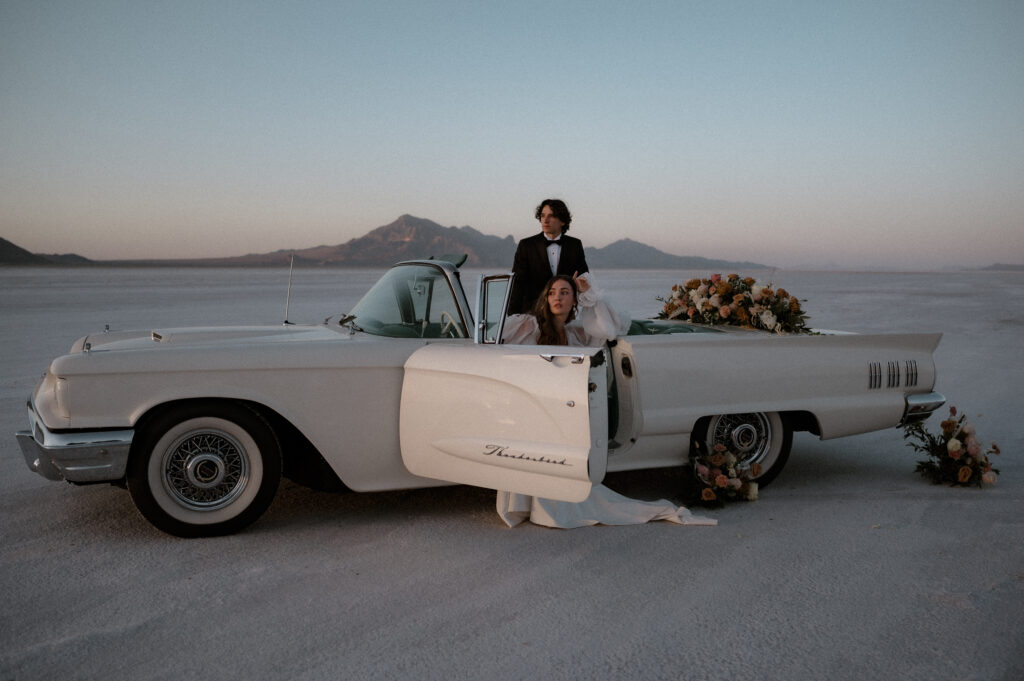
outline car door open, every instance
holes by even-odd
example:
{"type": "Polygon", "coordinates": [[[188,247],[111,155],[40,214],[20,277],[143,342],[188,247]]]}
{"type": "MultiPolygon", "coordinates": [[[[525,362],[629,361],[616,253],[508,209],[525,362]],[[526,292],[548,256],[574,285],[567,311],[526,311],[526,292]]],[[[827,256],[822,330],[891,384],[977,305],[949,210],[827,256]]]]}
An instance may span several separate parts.
{"type": "Polygon", "coordinates": [[[414,352],[405,365],[400,414],[400,436],[402,459],[410,472],[424,477],[567,501],[580,501],[588,497],[591,487],[603,479],[607,461],[607,392],[604,349],[557,346],[498,345],[454,345],[432,343],[414,352]]]}

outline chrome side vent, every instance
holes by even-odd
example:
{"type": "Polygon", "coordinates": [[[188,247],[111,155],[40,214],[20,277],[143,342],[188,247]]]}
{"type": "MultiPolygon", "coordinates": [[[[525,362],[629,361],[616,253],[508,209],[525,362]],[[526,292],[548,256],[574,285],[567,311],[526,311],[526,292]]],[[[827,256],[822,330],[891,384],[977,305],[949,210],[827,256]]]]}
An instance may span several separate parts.
{"type": "Polygon", "coordinates": [[[899,363],[896,361],[889,361],[887,368],[887,387],[892,388],[899,387],[901,376],[899,363]]]}
{"type": "Polygon", "coordinates": [[[882,382],[881,362],[869,362],[869,389],[877,389],[881,388],[882,382]]]}
{"type": "MultiPolygon", "coordinates": [[[[916,360],[899,361],[893,360],[886,363],[885,386],[889,388],[899,388],[902,382],[907,388],[917,386],[919,381],[919,372],[916,360]]],[[[869,362],[869,389],[879,389],[883,387],[882,362],[869,362]]]]}
{"type": "Polygon", "coordinates": [[[906,373],[905,384],[908,387],[913,387],[918,385],[918,369],[916,360],[907,360],[905,363],[905,369],[906,373]]]}

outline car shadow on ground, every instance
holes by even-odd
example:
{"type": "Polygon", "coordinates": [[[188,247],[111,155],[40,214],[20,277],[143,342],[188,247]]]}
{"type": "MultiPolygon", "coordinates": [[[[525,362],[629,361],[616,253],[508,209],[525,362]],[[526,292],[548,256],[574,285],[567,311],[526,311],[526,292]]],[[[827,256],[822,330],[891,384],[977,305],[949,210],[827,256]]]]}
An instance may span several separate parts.
{"type": "MultiPolygon", "coordinates": [[[[503,525],[495,510],[495,494],[493,490],[463,485],[383,492],[326,492],[311,489],[284,479],[269,510],[257,524],[264,528],[300,525],[336,524],[340,517],[351,523],[386,523],[403,522],[412,517],[420,519],[433,518],[440,520],[462,517],[485,518],[498,525],[503,525]]],[[[603,483],[619,493],[632,498],[649,501],[666,499],[678,505],[694,506],[699,499],[699,490],[688,467],[669,468],[609,473],[603,483]]]]}

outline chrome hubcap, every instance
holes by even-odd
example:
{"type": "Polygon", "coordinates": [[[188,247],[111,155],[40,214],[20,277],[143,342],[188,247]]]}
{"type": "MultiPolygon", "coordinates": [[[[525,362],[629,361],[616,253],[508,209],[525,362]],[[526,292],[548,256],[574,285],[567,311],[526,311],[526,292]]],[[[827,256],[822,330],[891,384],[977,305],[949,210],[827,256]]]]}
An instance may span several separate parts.
{"type": "Polygon", "coordinates": [[[741,465],[748,466],[753,463],[763,461],[770,451],[772,432],[771,426],[766,416],[761,413],[722,415],[715,424],[709,445],[724,444],[739,460],[741,465]]]}
{"type": "Polygon", "coordinates": [[[162,469],[162,479],[165,489],[181,504],[193,510],[213,511],[228,505],[244,491],[249,477],[249,459],[242,445],[232,436],[222,431],[208,430],[188,433],[175,441],[165,453],[162,469]]]}

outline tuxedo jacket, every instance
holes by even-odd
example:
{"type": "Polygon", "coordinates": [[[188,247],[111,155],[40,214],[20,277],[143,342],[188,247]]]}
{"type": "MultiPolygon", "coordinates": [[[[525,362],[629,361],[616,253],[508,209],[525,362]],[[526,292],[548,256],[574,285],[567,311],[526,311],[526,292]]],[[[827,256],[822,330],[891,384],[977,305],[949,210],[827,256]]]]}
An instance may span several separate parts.
{"type": "MultiPolygon", "coordinates": [[[[518,244],[513,263],[513,271],[516,276],[511,293],[508,314],[516,314],[530,312],[548,280],[553,276],[548,259],[547,250],[548,241],[542,232],[523,239],[518,244]]],[[[577,238],[563,234],[560,240],[561,253],[556,274],[563,274],[571,276],[575,273],[582,274],[589,271],[585,258],[582,242],[577,238]]]]}

